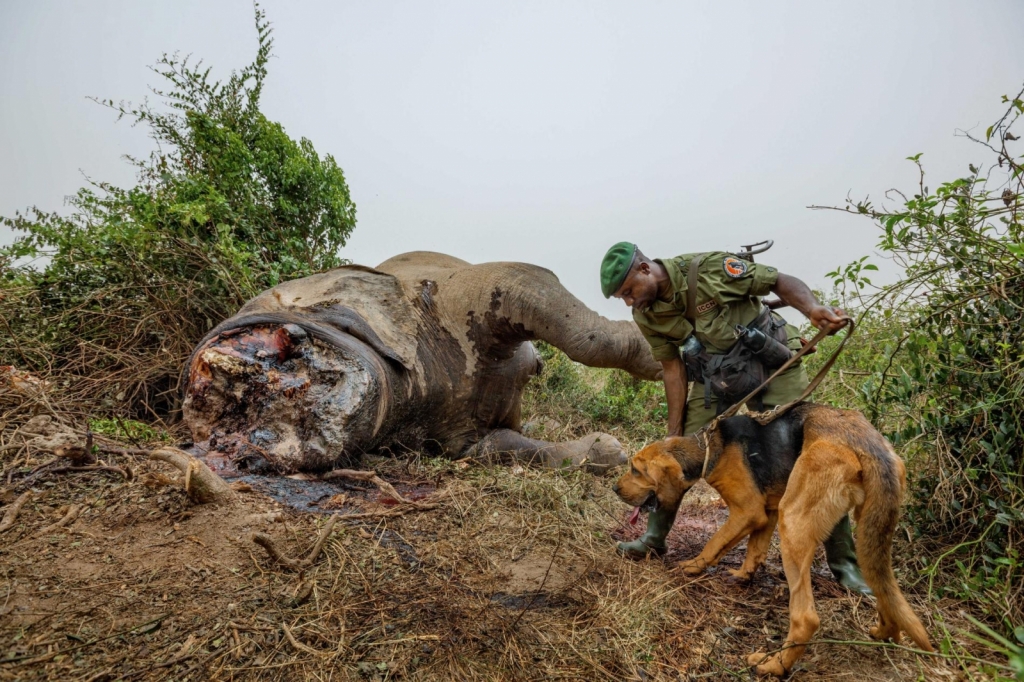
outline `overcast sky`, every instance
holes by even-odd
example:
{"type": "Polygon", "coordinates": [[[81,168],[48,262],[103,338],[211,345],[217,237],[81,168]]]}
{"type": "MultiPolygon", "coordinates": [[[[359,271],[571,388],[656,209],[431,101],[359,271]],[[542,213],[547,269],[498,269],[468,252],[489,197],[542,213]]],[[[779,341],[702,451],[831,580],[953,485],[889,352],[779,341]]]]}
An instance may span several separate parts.
{"type": "MultiPolygon", "coordinates": [[[[610,244],[630,238],[651,256],[720,249],[772,237],[777,245],[762,259],[819,287],[827,270],[873,251],[878,233],[867,220],[807,210],[809,204],[841,204],[848,194],[878,198],[890,187],[914,187],[917,174],[905,157],[921,151],[932,181],[952,179],[986,156],[954,132],[988,127],[1002,112],[999,97],[1017,92],[1024,79],[1024,4],[1020,0],[873,2],[282,2],[263,3],[274,26],[275,49],[262,109],[294,138],[308,137],[320,154],[332,154],[344,170],[357,207],[358,225],[342,255],[369,266],[406,250],[437,250],[475,262],[516,259],[547,266],[576,296],[609,317],[625,318],[627,308],[600,295],[596,270],[610,244]]],[[[83,182],[83,175],[129,186],[135,177],[121,154],[146,155],[152,146],[143,129],[133,129],[86,96],[140,101],[157,79],[147,68],[166,50],[202,56],[221,76],[252,61],[256,46],[252,6],[247,0],[74,2],[0,0],[0,216],[33,206],[55,211],[83,182]]],[[[0,243],[10,242],[10,231],[0,227],[0,243]]]]}

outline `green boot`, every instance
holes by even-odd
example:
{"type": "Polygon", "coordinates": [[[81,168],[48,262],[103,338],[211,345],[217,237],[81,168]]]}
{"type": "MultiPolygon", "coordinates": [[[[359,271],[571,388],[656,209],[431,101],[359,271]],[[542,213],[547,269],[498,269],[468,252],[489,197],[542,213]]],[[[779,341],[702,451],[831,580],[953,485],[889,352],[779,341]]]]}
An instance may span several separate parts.
{"type": "Polygon", "coordinates": [[[616,547],[618,553],[625,557],[635,559],[641,559],[653,554],[659,557],[665,554],[667,548],[666,538],[673,525],[678,509],[669,510],[660,508],[648,514],[648,518],[646,531],[639,539],[627,543],[619,542],[616,547]]]}
{"type": "Polygon", "coordinates": [[[845,516],[836,525],[824,543],[828,566],[839,583],[851,590],[867,595],[872,595],[871,589],[865,582],[858,565],[849,517],[845,516]]]}

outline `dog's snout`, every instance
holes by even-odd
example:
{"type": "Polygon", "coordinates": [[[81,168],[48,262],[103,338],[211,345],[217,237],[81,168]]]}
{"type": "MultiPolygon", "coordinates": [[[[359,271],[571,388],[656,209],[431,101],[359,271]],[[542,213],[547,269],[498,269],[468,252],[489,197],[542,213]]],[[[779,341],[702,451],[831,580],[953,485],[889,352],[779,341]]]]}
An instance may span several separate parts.
{"type": "Polygon", "coordinates": [[[617,482],[615,483],[614,483],[612,487],[612,491],[617,494],[619,493],[620,489],[619,483],[617,482]]]}

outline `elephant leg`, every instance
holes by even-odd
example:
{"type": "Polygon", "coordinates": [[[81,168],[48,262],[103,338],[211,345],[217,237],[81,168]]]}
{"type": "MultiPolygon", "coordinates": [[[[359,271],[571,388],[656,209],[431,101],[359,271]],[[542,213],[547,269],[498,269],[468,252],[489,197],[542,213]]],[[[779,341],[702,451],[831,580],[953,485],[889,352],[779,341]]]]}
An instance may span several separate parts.
{"type": "Polygon", "coordinates": [[[513,461],[531,465],[552,468],[583,466],[592,473],[602,473],[615,466],[625,463],[626,455],[620,443],[612,436],[602,433],[593,433],[574,441],[554,443],[529,438],[515,431],[507,429],[495,429],[468,450],[466,455],[479,461],[490,463],[508,463],[513,461]]]}

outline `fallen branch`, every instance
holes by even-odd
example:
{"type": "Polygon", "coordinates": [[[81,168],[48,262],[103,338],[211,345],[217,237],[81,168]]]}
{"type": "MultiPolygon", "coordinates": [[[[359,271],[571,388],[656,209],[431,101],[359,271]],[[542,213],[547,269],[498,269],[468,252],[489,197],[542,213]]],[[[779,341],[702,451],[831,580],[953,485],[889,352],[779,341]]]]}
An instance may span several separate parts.
{"type": "Polygon", "coordinates": [[[264,533],[254,533],[251,538],[254,543],[264,548],[271,559],[288,568],[295,570],[299,570],[300,566],[300,562],[285,556],[278,550],[271,537],[264,533]]]}
{"type": "Polygon", "coordinates": [[[336,515],[331,515],[318,539],[302,564],[307,567],[312,565],[320,553],[324,544],[333,531],[335,525],[338,519],[336,515]]]}
{"type": "Polygon", "coordinates": [[[344,469],[339,469],[326,473],[321,476],[321,480],[330,480],[340,478],[370,482],[377,486],[381,491],[401,504],[413,504],[413,502],[405,498],[389,483],[377,475],[375,471],[363,471],[344,469]]]}
{"type": "Polygon", "coordinates": [[[282,623],[281,626],[288,641],[296,650],[318,656],[322,654],[319,651],[301,643],[295,638],[286,624],[282,623]]]}
{"type": "Polygon", "coordinates": [[[178,448],[164,447],[148,454],[150,459],[167,462],[181,471],[185,477],[185,490],[190,500],[198,504],[227,501],[232,495],[232,491],[228,484],[210,469],[206,464],[178,448]]]}
{"type": "Polygon", "coordinates": [[[119,474],[127,481],[133,480],[133,472],[127,467],[123,468],[103,465],[95,465],[93,466],[77,466],[61,467],[48,470],[44,473],[56,474],[65,473],[102,472],[106,472],[119,474]]]}
{"type": "Polygon", "coordinates": [[[341,515],[339,520],[346,521],[354,521],[370,519],[392,518],[401,516],[418,511],[430,511],[441,507],[443,505],[436,503],[422,503],[416,502],[405,506],[383,511],[359,513],[341,515]]]}
{"type": "Polygon", "coordinates": [[[338,519],[338,515],[332,515],[325,526],[311,550],[305,559],[297,560],[284,556],[276,546],[270,536],[264,533],[253,533],[252,541],[265,549],[268,554],[273,560],[286,567],[295,570],[300,570],[312,566],[322,550],[324,544],[331,534],[338,519]]]}
{"type": "Polygon", "coordinates": [[[32,491],[26,491],[12,503],[8,507],[2,522],[0,522],[0,533],[4,533],[14,526],[18,515],[22,507],[32,498],[32,491]]]}
{"type": "Polygon", "coordinates": [[[83,509],[82,505],[75,504],[70,506],[66,514],[58,521],[50,525],[45,527],[37,532],[35,536],[40,536],[49,534],[58,530],[73,522],[79,515],[83,509]]]}
{"type": "Polygon", "coordinates": [[[295,593],[287,602],[288,606],[295,607],[304,603],[308,600],[312,593],[314,585],[314,580],[306,580],[298,585],[295,593]]]}

